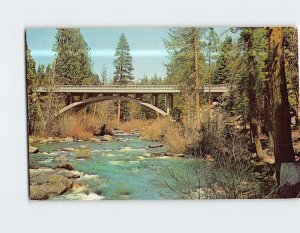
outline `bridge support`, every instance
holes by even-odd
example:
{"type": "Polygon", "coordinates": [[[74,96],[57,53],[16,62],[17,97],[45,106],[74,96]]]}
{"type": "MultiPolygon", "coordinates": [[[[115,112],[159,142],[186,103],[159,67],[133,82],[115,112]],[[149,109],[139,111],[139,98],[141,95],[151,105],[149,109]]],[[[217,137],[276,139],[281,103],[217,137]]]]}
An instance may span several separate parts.
{"type": "MultiPolygon", "coordinates": [[[[158,107],[158,94],[151,94],[151,104],[158,107]]],[[[157,111],[157,118],[159,118],[159,114],[157,111]]]]}
{"type": "Polygon", "coordinates": [[[135,94],[134,93],[134,98],[140,100],[142,100],[143,94],[139,93],[135,94]]]}
{"type": "Polygon", "coordinates": [[[167,114],[168,115],[170,115],[171,110],[173,107],[173,95],[171,94],[166,94],[165,97],[165,106],[167,114]]]}

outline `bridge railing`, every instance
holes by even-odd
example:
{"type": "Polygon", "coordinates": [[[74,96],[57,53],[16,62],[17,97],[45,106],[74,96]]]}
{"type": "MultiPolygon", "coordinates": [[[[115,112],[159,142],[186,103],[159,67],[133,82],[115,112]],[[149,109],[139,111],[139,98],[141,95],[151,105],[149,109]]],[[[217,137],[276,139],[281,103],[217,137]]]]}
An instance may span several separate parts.
{"type": "MultiPolygon", "coordinates": [[[[115,88],[119,89],[136,88],[162,88],[179,89],[179,85],[144,85],[132,84],[130,85],[55,85],[56,88],[79,88],[77,89],[84,88],[115,88]]],[[[228,87],[228,85],[224,84],[213,84],[212,83],[211,88],[222,87],[228,87]]],[[[203,87],[205,88],[209,88],[208,84],[203,87]]],[[[45,86],[41,86],[38,88],[46,88],[45,86]]]]}

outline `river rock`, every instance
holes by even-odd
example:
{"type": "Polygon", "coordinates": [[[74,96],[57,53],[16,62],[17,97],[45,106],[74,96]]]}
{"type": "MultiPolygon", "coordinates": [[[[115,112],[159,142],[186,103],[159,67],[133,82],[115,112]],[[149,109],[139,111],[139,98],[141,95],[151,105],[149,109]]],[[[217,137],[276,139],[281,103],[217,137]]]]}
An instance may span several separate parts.
{"type": "Polygon", "coordinates": [[[68,163],[62,163],[58,165],[54,168],[64,169],[69,170],[69,171],[74,170],[72,166],[68,163]]]}
{"type": "Polygon", "coordinates": [[[29,146],[29,153],[34,154],[35,154],[39,152],[39,149],[38,148],[33,146],[29,146]]]}
{"type": "Polygon", "coordinates": [[[62,184],[67,188],[69,189],[69,187],[70,189],[73,183],[72,180],[69,179],[63,176],[59,175],[51,175],[50,177],[49,175],[48,181],[49,183],[56,184],[62,184]]]}
{"type": "Polygon", "coordinates": [[[46,174],[39,173],[35,173],[37,174],[30,174],[30,185],[40,185],[48,182],[48,180],[49,176],[54,174],[55,173],[50,174],[44,173],[46,174]]]}
{"type": "Polygon", "coordinates": [[[157,144],[155,145],[149,145],[148,148],[157,148],[165,146],[162,144],[157,144]]]}
{"type": "Polygon", "coordinates": [[[109,135],[106,135],[102,136],[101,140],[102,138],[102,141],[113,141],[115,138],[113,136],[109,135]]]}
{"type": "Polygon", "coordinates": [[[47,183],[40,185],[36,186],[39,191],[44,191],[49,197],[58,196],[66,192],[67,191],[67,187],[62,183],[57,182],[59,183],[50,182],[52,183],[47,183]]]}
{"type": "Polygon", "coordinates": [[[102,141],[98,138],[91,138],[90,140],[91,142],[95,142],[100,143],[102,141]]]}
{"type": "Polygon", "coordinates": [[[79,148],[82,149],[86,149],[88,147],[85,145],[80,145],[79,148]]]}
{"type": "Polygon", "coordinates": [[[46,191],[41,188],[41,185],[37,186],[30,186],[30,199],[33,200],[45,200],[49,198],[49,196],[46,191]]]}
{"type": "Polygon", "coordinates": [[[67,157],[61,155],[61,156],[56,157],[55,160],[58,161],[67,161],[68,160],[67,157]]]}
{"type": "Polygon", "coordinates": [[[74,140],[74,139],[70,137],[67,137],[62,140],[65,142],[73,142],[74,140]]]}
{"type": "Polygon", "coordinates": [[[49,197],[61,195],[72,187],[73,181],[63,176],[59,175],[49,175],[46,182],[40,185],[31,185],[30,188],[30,199],[35,200],[44,200],[49,198],[49,197]]]}
{"type": "Polygon", "coordinates": [[[164,153],[152,153],[151,152],[150,157],[163,157],[164,155],[164,153]]]}
{"type": "Polygon", "coordinates": [[[281,186],[286,184],[290,185],[294,185],[300,182],[300,163],[283,163],[281,164],[280,177],[280,184],[281,186]]]}
{"type": "Polygon", "coordinates": [[[74,148],[70,147],[65,147],[67,148],[63,148],[62,151],[69,152],[73,152],[76,150],[74,148]]]}
{"type": "Polygon", "coordinates": [[[69,179],[77,179],[81,177],[84,174],[78,171],[72,170],[73,171],[66,170],[62,170],[58,172],[57,175],[61,175],[69,179]]]}

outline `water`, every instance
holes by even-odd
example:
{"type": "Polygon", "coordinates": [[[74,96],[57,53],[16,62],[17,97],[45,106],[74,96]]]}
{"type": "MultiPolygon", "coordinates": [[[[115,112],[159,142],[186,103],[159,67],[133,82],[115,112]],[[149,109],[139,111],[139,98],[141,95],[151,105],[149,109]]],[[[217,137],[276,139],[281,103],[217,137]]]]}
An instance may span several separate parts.
{"type": "MultiPolygon", "coordinates": [[[[149,157],[151,153],[158,152],[168,152],[167,146],[151,149],[147,146],[157,144],[157,142],[143,141],[135,136],[118,136],[119,141],[104,142],[100,144],[90,142],[50,143],[38,145],[41,152],[47,152],[51,154],[30,155],[30,165],[48,166],[52,167],[61,162],[54,160],[55,156],[63,155],[67,157],[70,164],[77,170],[85,174],[82,179],[88,186],[89,192],[99,194],[104,199],[133,199],[137,200],[148,199],[178,199],[177,194],[168,188],[164,180],[169,178],[167,175],[167,170],[171,170],[182,171],[184,164],[184,159],[167,157],[155,158],[149,157]],[[91,150],[91,157],[86,160],[77,160],[73,152],[63,152],[59,150],[66,147],[79,148],[80,145],[84,145],[91,150]]],[[[71,194],[63,195],[57,199],[81,199],[86,196],[79,192],[71,194]]]]}

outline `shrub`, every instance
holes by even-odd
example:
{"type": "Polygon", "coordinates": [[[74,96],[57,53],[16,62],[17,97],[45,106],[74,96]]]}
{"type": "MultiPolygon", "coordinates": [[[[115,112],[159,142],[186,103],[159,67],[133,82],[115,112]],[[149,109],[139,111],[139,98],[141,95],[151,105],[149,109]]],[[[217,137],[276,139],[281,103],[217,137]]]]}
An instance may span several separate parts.
{"type": "Polygon", "coordinates": [[[247,149],[247,144],[248,138],[242,135],[235,129],[224,124],[224,127],[217,127],[211,121],[211,125],[203,125],[199,133],[199,140],[194,144],[189,147],[191,153],[190,158],[186,164],[185,174],[178,174],[174,171],[169,171],[164,179],[169,187],[183,198],[219,198],[233,199],[248,198],[270,198],[274,193],[276,185],[274,178],[270,175],[254,172],[255,167],[250,161],[250,153],[247,149]],[[210,161],[205,159],[210,157],[210,161]]]}
{"type": "Polygon", "coordinates": [[[186,144],[187,142],[185,138],[184,138],[182,126],[178,123],[172,122],[170,119],[166,118],[161,118],[154,121],[144,130],[143,135],[144,139],[154,141],[162,141],[166,143],[169,147],[171,152],[178,153],[184,153],[186,149],[186,144]]]}
{"type": "Polygon", "coordinates": [[[65,115],[64,117],[58,118],[56,123],[52,128],[52,132],[55,132],[55,134],[61,137],[70,137],[74,138],[85,139],[85,140],[90,139],[93,135],[93,134],[101,125],[102,124],[96,117],[89,115],[83,116],[85,115],[65,115]]]}

